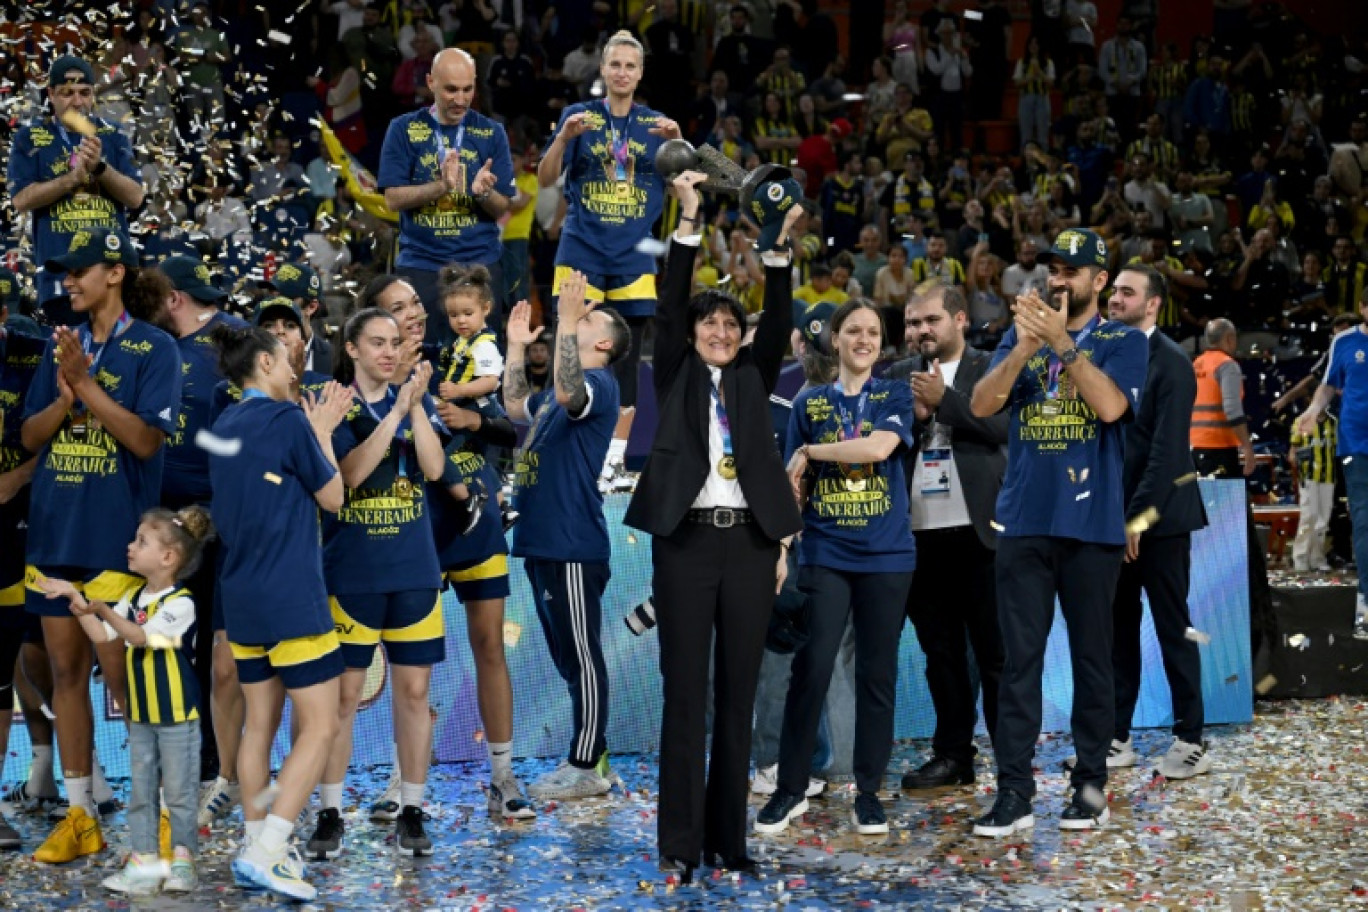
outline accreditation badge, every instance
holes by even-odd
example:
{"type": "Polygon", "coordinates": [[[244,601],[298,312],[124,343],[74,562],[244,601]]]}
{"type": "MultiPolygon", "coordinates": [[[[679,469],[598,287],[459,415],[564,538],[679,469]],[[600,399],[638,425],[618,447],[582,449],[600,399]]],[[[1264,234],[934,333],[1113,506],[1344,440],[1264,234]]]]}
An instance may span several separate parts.
{"type": "Polygon", "coordinates": [[[950,478],[953,456],[950,448],[935,448],[922,450],[920,462],[920,491],[923,496],[949,495],[950,491],[950,478]]]}

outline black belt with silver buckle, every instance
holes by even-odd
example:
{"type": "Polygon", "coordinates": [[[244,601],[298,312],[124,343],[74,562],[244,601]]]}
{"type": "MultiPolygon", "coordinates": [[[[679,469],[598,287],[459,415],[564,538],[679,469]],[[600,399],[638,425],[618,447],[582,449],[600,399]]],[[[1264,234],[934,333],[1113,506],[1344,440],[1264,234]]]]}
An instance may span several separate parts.
{"type": "Polygon", "coordinates": [[[752,512],[748,509],[717,507],[719,508],[690,509],[686,516],[689,522],[706,524],[721,529],[730,528],[737,525],[750,523],[754,521],[752,512]]]}

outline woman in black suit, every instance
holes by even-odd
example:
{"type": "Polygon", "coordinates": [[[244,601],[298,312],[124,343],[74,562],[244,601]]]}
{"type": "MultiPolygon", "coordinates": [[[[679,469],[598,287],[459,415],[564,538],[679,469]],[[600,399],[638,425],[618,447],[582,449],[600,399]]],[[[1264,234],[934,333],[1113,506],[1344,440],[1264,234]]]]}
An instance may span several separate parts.
{"type": "Polygon", "coordinates": [[[672,181],[683,215],[673,239],[657,313],[654,373],[661,425],[626,515],[626,524],[651,534],[655,594],[664,694],[662,729],[658,837],[661,868],[689,881],[702,853],[710,865],[741,871],[755,868],[746,851],[746,810],[753,703],[774,596],[787,571],[783,552],[802,523],[773,437],[769,406],[791,327],[791,282],[787,235],[802,206],[791,207],[773,251],[761,253],[766,266],[764,309],[752,344],[742,346],[745,312],[732,296],[709,290],[689,298],[701,224],[696,186],[707,175],[689,170],[672,181]],[[714,707],[711,764],[706,753],[706,704],[710,654],[714,659],[714,707]]]}

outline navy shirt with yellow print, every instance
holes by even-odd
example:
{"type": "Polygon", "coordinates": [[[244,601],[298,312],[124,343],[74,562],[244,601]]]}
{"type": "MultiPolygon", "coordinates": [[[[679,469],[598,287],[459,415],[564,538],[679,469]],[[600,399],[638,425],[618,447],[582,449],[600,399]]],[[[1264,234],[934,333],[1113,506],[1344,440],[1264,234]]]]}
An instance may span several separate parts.
{"type": "MultiPolygon", "coordinates": [[[[1074,387],[1056,354],[1047,346],[1037,351],[1016,379],[1005,406],[1010,410],[1008,465],[997,503],[996,518],[1000,535],[1012,537],[1041,536],[1068,538],[1099,544],[1120,545],[1125,543],[1122,477],[1125,419],[1103,423],[1074,387]]],[[[1144,334],[1121,323],[1097,319],[1071,335],[1080,354],[1110,378],[1126,398],[1133,415],[1145,383],[1148,364],[1148,340],[1144,334]]],[[[1017,332],[1012,326],[1002,340],[991,363],[995,367],[1016,346],[1017,332]]]]}
{"type": "Polygon", "coordinates": [[[786,461],[803,444],[832,443],[853,438],[857,424],[859,436],[868,436],[877,430],[897,434],[903,445],[883,462],[860,465],[821,461],[810,463],[816,475],[803,515],[804,527],[799,553],[799,564],[849,571],[882,573],[907,572],[915,570],[915,543],[910,529],[908,491],[900,450],[913,444],[914,420],[911,389],[907,383],[873,378],[861,390],[848,396],[834,383],[809,388],[794,400],[788,427],[785,450],[786,461]]]}
{"type": "Polygon", "coordinates": [[[580,102],[565,109],[557,126],[558,134],[568,118],[582,111],[587,112],[588,130],[567,142],[564,154],[565,181],[564,192],[569,204],[555,263],[590,273],[628,276],[656,273],[656,258],[637,249],[642,239],[648,236],[663,207],[664,185],[654,166],[655,154],[664,139],[649,133],[664,117],[648,107],[634,104],[627,117],[612,117],[605,101],[580,102]]]}
{"type": "MultiPolygon", "coordinates": [[[[44,339],[26,335],[0,326],[0,475],[12,471],[28,460],[31,456],[22,445],[21,430],[25,399],[46,347],[44,339]]],[[[28,520],[30,486],[25,485],[12,499],[0,505],[0,590],[5,590],[22,580],[24,573],[26,531],[28,520]]]]}
{"type": "MultiPolygon", "coordinates": [[[[134,455],[79,403],[70,410],[54,438],[42,448],[32,484],[32,502],[40,506],[31,510],[27,563],[39,566],[65,566],[97,570],[122,570],[127,564],[126,547],[135,537],[141,514],[159,502],[165,451],[164,446],[146,460],[134,455]]],[[[108,396],[152,428],[171,436],[176,430],[182,385],[180,356],[175,341],[168,334],[135,318],[101,344],[94,344],[82,329],[82,339],[89,347],[91,375],[108,396]]],[[[25,404],[24,418],[40,413],[58,398],[57,365],[53,342],[48,343],[25,404]]]]}
{"type": "MultiPolygon", "coordinates": [[[[41,264],[67,253],[74,232],[98,227],[129,230],[124,206],[106,192],[97,181],[91,181],[73,193],[34,211],[34,262],[41,264]]],[[[49,118],[21,127],[14,137],[7,172],[8,190],[12,197],[30,185],[49,182],[71,171],[71,160],[83,137],[49,118]]],[[[102,148],[102,157],[107,166],[136,181],[142,180],[128,140],[111,123],[92,117],[102,148]]],[[[39,287],[45,301],[53,285],[39,281],[39,287]]]]}
{"type": "Polygon", "coordinates": [[[440,124],[428,108],[396,117],[390,124],[383,143],[377,181],[381,189],[426,184],[441,178],[441,162],[448,150],[459,150],[464,176],[461,187],[429,204],[400,212],[400,242],[397,266],[433,271],[453,263],[491,264],[499,259],[502,250],[498,222],[469,194],[469,186],[486,161],[490,161],[496,192],[511,198],[515,193],[513,167],[504,126],[474,111],[468,111],[457,126],[440,124]]]}
{"type": "MultiPolygon", "coordinates": [[[[418,461],[410,418],[404,418],[378,465],[358,487],[347,487],[344,504],[337,514],[324,514],[324,571],[329,593],[333,596],[369,593],[384,593],[415,589],[437,589],[441,583],[431,524],[427,512],[427,485],[418,461]]],[[[366,441],[392,408],[399,388],[392,386],[383,400],[364,404],[358,399],[333,434],[333,450],[340,464],[356,448],[366,441]]],[[[424,395],[424,410],[431,425],[441,436],[447,433],[430,398],[424,395]]]]}

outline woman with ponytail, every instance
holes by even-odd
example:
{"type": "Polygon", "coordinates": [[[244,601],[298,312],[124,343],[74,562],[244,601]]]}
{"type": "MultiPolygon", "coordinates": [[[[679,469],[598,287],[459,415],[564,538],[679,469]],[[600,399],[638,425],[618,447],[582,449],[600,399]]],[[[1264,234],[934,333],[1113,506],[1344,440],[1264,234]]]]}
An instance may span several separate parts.
{"type": "MultiPolygon", "coordinates": [[[[37,861],[62,864],[105,847],[92,798],[93,716],[89,687],[92,662],[91,644],[64,598],[48,600],[39,583],[48,576],[68,580],[83,598],[116,602],[139,583],[126,569],[126,546],[135,536],[141,514],[157,504],[162,475],[163,443],[176,428],[181,390],[181,364],[175,340],[149,323],[169,295],[170,285],[156,270],[140,270],[129,238],[119,230],[93,229],[74,233],[67,254],[47,263],[45,268],[66,273],[63,283],[75,312],[86,316],[89,322],[74,329],[59,325],[47,347],[26,399],[21,437],[24,448],[38,456],[32,487],[26,578],[28,612],[39,615],[53,676],[55,725],[69,804],[68,815],[34,854],[37,861]]],[[[95,647],[109,692],[122,704],[125,680],[121,645],[108,642],[95,647]]]]}
{"type": "Polygon", "coordinates": [[[236,883],[250,889],[266,889],[292,900],[311,901],[318,891],[304,880],[304,866],[289,845],[294,823],[321,775],[338,730],[339,682],[344,666],[325,587],[318,511],[336,512],[343,506],[344,486],[333,449],[333,433],[352,407],[351,392],[333,381],[295,405],[291,400],[295,377],[285,345],[263,327],[224,327],[214,333],[224,376],[242,391],[242,401],[224,411],[213,424],[213,435],[235,443],[209,455],[213,514],[224,546],[219,583],[226,631],[246,701],[245,725],[237,760],[247,839],[231,865],[236,883]],[[270,753],[287,694],[297,731],[270,793],[270,753]]]}
{"type": "Polygon", "coordinates": [[[346,488],[344,507],[324,522],[324,574],[346,670],[341,685],[338,737],[329,756],[320,788],[321,810],[306,852],[310,858],[329,859],[340,851],[344,828],[341,816],[343,783],[351,755],[353,722],[375,650],[383,642],[392,678],[392,708],[401,774],[400,812],[396,824],[396,845],[403,854],[431,855],[432,843],[423,826],[422,799],[431,752],[432,721],[428,704],[432,667],[445,657],[444,625],[439,596],[440,574],[428,509],[427,482],[440,480],[444,471],[443,426],[426,391],[433,369],[421,361],[402,385],[391,383],[404,342],[398,322],[384,310],[369,307],[348,319],[337,354],[336,381],[351,386],[356,402],[332,436],[346,488]]]}

